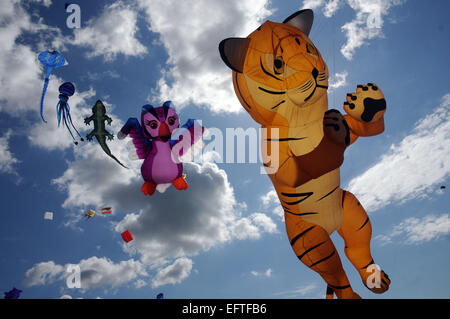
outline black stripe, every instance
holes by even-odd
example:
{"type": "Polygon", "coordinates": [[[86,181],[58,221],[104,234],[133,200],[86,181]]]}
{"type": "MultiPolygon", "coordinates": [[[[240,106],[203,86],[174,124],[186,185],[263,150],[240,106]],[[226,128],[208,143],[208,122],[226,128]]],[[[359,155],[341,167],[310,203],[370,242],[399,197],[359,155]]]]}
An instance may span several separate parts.
{"type": "Polygon", "coordinates": [[[300,138],[289,138],[273,139],[270,138],[264,140],[266,141],[277,141],[282,142],[284,141],[299,140],[305,139],[307,137],[302,137],[300,138]]]}
{"type": "Polygon", "coordinates": [[[284,200],[283,201],[285,204],[290,205],[295,205],[299,203],[300,203],[308,198],[309,197],[306,197],[297,201],[292,202],[288,202],[284,200]]]}
{"type": "Polygon", "coordinates": [[[293,213],[290,211],[288,211],[284,210],[287,212],[293,215],[299,216],[303,216],[310,215],[318,214],[317,212],[313,212],[299,213],[293,213]]]}
{"type": "Polygon", "coordinates": [[[288,205],[295,205],[305,200],[310,197],[313,193],[313,192],[304,193],[292,194],[288,193],[284,193],[282,192],[281,194],[288,197],[297,197],[304,196],[304,198],[300,199],[297,201],[292,202],[288,202],[282,199],[283,202],[288,205]]]}
{"type": "Polygon", "coordinates": [[[330,285],[331,284],[327,285],[333,289],[346,289],[351,287],[350,284],[342,286],[338,286],[330,285]]]}
{"type": "Polygon", "coordinates": [[[286,101],[284,100],[283,100],[276,105],[271,108],[272,109],[273,109],[279,106],[280,105],[286,101]]]}
{"type": "Polygon", "coordinates": [[[153,108],[155,107],[151,107],[151,108],[146,109],[146,112],[148,112],[152,114],[155,118],[159,120],[159,118],[157,114],[155,109],[153,108]]]}
{"type": "Polygon", "coordinates": [[[300,88],[300,91],[303,92],[307,91],[309,89],[314,85],[314,81],[309,82],[305,87],[300,88]]]}
{"type": "Polygon", "coordinates": [[[333,289],[329,286],[327,286],[326,293],[326,295],[333,295],[334,293],[333,289]]]}
{"type": "Polygon", "coordinates": [[[343,189],[342,198],[342,208],[343,206],[344,200],[346,193],[345,189],[344,191],[343,189]]]}
{"type": "Polygon", "coordinates": [[[316,226],[311,226],[311,227],[307,229],[301,233],[297,235],[292,239],[290,243],[292,247],[298,239],[309,231],[315,227],[316,226]]]}
{"type": "Polygon", "coordinates": [[[316,201],[319,201],[328,196],[336,190],[339,186],[339,185],[335,187],[337,188],[335,188],[331,191],[316,201]]]}
{"type": "Polygon", "coordinates": [[[264,92],[271,94],[284,94],[287,93],[283,91],[275,92],[277,91],[272,91],[265,89],[261,87],[258,87],[258,89],[262,90],[264,92]]]}
{"type": "Polygon", "coordinates": [[[261,58],[260,56],[260,65],[264,73],[276,79],[277,80],[282,81],[282,80],[278,78],[264,69],[261,58]]]}
{"type": "Polygon", "coordinates": [[[365,269],[372,264],[374,264],[373,258],[369,263],[370,264],[365,265],[367,266],[362,267],[362,269],[365,269]]]}
{"type": "Polygon", "coordinates": [[[312,195],[313,193],[314,192],[300,193],[287,193],[281,192],[282,195],[288,197],[295,197],[306,196],[308,197],[312,195]]]}
{"type": "Polygon", "coordinates": [[[333,252],[328,256],[314,263],[310,266],[308,267],[311,268],[315,266],[320,263],[325,261],[332,257],[335,253],[335,250],[333,250],[333,252]]]}
{"type": "Polygon", "coordinates": [[[251,108],[251,107],[245,100],[242,94],[241,93],[238,82],[237,75],[238,74],[236,71],[235,76],[235,78],[236,86],[238,90],[238,92],[243,101],[244,101],[245,105],[249,108],[251,108]]]}
{"type": "Polygon", "coordinates": [[[299,259],[300,260],[308,253],[314,249],[318,247],[327,241],[324,241],[308,249],[300,255],[297,256],[299,259]]]}
{"type": "Polygon", "coordinates": [[[366,221],[364,223],[358,230],[358,231],[362,229],[369,221],[369,217],[367,217],[366,221]]]}
{"type": "Polygon", "coordinates": [[[164,109],[165,119],[167,119],[168,111],[169,111],[169,107],[168,106],[164,106],[163,109],[164,109]]]}

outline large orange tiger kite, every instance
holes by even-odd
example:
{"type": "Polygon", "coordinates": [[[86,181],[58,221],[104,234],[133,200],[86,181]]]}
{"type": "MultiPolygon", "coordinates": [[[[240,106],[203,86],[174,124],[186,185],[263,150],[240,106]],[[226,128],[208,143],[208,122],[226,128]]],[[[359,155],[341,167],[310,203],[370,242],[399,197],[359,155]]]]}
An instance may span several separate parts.
{"type": "Polygon", "coordinates": [[[286,230],[291,245],[298,258],[307,266],[321,275],[327,284],[327,298],[332,298],[334,292],[338,298],[359,298],[350,285],[333,242],[329,235],[336,230],[344,238],[346,255],[359,273],[364,284],[374,293],[382,293],[388,290],[390,282],[388,275],[376,267],[370,251],[370,243],[372,230],[370,221],[364,209],[354,195],[340,187],[340,166],[343,162],[343,154],[347,146],[351,144],[360,136],[372,136],[384,132],[384,115],[386,104],[383,94],[376,84],[358,85],[355,93],[348,94],[343,107],[347,114],[343,116],[338,110],[328,110],[327,91],[329,73],[320,53],[308,37],[313,21],[313,10],[306,9],[296,12],[281,23],[267,21],[245,38],[227,38],[220,43],[219,50],[223,61],[233,70],[232,75],[235,92],[240,102],[253,119],[268,131],[262,147],[268,151],[266,159],[271,158],[271,143],[278,143],[278,163],[263,161],[285,213],[286,230]],[[378,284],[372,284],[371,277],[376,274],[379,279],[378,284]],[[278,136],[271,135],[273,131],[278,131],[278,136]]]}

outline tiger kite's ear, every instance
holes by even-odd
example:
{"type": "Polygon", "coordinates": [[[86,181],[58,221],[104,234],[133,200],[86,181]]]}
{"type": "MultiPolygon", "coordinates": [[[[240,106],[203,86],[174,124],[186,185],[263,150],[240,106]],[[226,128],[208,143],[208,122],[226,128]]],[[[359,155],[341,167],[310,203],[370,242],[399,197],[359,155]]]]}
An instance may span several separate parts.
{"type": "Polygon", "coordinates": [[[250,40],[249,38],[228,38],[221,41],[219,45],[219,51],[222,59],[227,66],[236,72],[242,73],[245,59],[250,40]]]}
{"type": "Polygon", "coordinates": [[[296,27],[302,31],[302,32],[308,36],[309,36],[310,31],[313,23],[314,17],[313,11],[310,9],[305,9],[296,12],[284,20],[283,23],[286,24],[296,27]]]}

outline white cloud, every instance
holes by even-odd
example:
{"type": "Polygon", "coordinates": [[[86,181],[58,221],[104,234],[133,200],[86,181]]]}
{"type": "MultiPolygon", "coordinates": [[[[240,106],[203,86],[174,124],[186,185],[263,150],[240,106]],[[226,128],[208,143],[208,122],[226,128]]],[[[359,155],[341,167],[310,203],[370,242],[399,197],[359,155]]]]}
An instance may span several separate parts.
{"type": "MultiPolygon", "coordinates": [[[[80,268],[81,272],[81,288],[86,289],[94,287],[109,285],[113,287],[127,283],[135,279],[139,276],[148,276],[144,265],[138,261],[132,259],[116,263],[105,257],[101,258],[94,256],[87,259],[83,259],[77,264],[80,268]]],[[[64,284],[67,277],[70,273],[66,272],[68,264],[63,266],[56,264],[52,261],[47,262],[42,262],[35,265],[26,272],[25,279],[26,286],[47,285],[59,280],[64,284]]]]}
{"type": "Polygon", "coordinates": [[[172,264],[166,267],[159,270],[155,277],[152,281],[152,288],[156,288],[168,284],[175,284],[180,283],[186,278],[190,275],[192,269],[193,263],[191,259],[187,258],[179,258],[172,264]]]}
{"type": "Polygon", "coordinates": [[[11,135],[11,131],[9,130],[1,137],[0,138],[0,173],[8,173],[17,174],[15,170],[14,165],[20,162],[17,158],[14,157],[14,154],[11,153],[9,146],[9,140],[11,135]]]}
{"type": "Polygon", "coordinates": [[[134,284],[137,289],[141,288],[147,285],[147,282],[141,279],[137,280],[134,284]]]}
{"type": "Polygon", "coordinates": [[[303,2],[302,9],[311,9],[313,10],[318,8],[324,6],[323,10],[323,14],[327,17],[329,18],[333,16],[334,14],[339,8],[342,2],[341,0],[327,0],[329,1],[321,0],[304,0],[303,2]]]}
{"type": "Polygon", "coordinates": [[[348,71],[344,71],[340,73],[335,73],[334,78],[330,80],[329,87],[331,91],[343,86],[347,85],[347,81],[346,80],[348,75],[348,71]]]}
{"type": "Polygon", "coordinates": [[[261,196],[262,203],[264,208],[268,208],[268,207],[279,203],[279,200],[277,194],[275,190],[270,190],[269,192],[264,195],[261,196]]]}
{"type": "Polygon", "coordinates": [[[255,270],[250,271],[251,274],[256,277],[260,276],[271,277],[272,274],[272,270],[273,269],[269,268],[265,271],[260,271],[262,272],[254,271],[255,270]]]}
{"type": "Polygon", "coordinates": [[[426,117],[417,122],[410,135],[406,136],[398,145],[392,145],[389,152],[381,157],[380,161],[361,175],[352,179],[347,188],[356,195],[368,211],[375,211],[387,205],[395,203],[399,204],[414,198],[424,198],[435,189],[437,184],[445,180],[450,174],[450,121],[450,93],[444,96],[442,104],[426,117]]]}
{"type": "MultiPolygon", "coordinates": [[[[351,60],[354,54],[356,49],[368,43],[371,39],[383,37],[382,27],[384,23],[384,19],[389,13],[389,11],[392,7],[400,5],[407,0],[346,0],[347,4],[355,11],[356,15],[353,20],[344,24],[340,29],[346,33],[347,41],[341,48],[341,52],[346,59],[351,60]]],[[[324,6],[323,13],[327,18],[331,18],[342,6],[343,1],[339,0],[305,0],[303,3],[303,8],[315,9],[324,6]]]]}
{"type": "MultiPolygon", "coordinates": [[[[265,214],[261,213],[253,213],[250,217],[253,223],[254,224],[261,229],[261,228],[265,231],[263,232],[272,233],[276,233],[277,231],[277,227],[276,225],[270,217],[265,214]]],[[[262,233],[261,231],[258,233],[262,233]]]]}
{"type": "MultiPolygon", "coordinates": [[[[450,233],[450,222],[449,213],[438,216],[436,215],[430,215],[420,218],[411,217],[404,220],[393,228],[389,234],[376,236],[375,239],[380,241],[383,244],[391,243],[394,237],[402,236],[405,238],[401,241],[405,244],[419,244],[438,239],[450,233]]],[[[400,240],[396,239],[396,243],[400,240]]]]}
{"type": "Polygon", "coordinates": [[[230,1],[212,0],[191,0],[187,1],[169,0],[157,0],[151,1],[139,0],[140,6],[145,10],[151,31],[160,34],[160,39],[167,51],[169,58],[167,62],[168,68],[164,71],[156,92],[151,95],[159,95],[160,100],[173,100],[178,107],[183,107],[189,103],[206,106],[215,112],[238,112],[241,108],[232,87],[231,72],[220,59],[218,48],[220,41],[229,37],[246,36],[260,25],[272,12],[269,8],[269,0],[254,0],[246,1],[234,0],[230,1]]]}
{"type": "Polygon", "coordinates": [[[326,3],[326,4],[323,11],[324,15],[329,18],[332,17],[339,8],[342,2],[341,0],[331,0],[326,3]]]}
{"type": "Polygon", "coordinates": [[[302,9],[315,9],[320,7],[325,4],[325,0],[304,0],[303,2],[302,9]]]}
{"type": "Polygon", "coordinates": [[[35,265],[33,267],[26,271],[25,278],[26,276],[25,283],[28,286],[44,285],[52,283],[63,273],[65,268],[63,266],[55,264],[52,260],[47,262],[42,262],[35,265]]]}
{"type": "Polygon", "coordinates": [[[48,7],[52,4],[52,0],[26,0],[29,1],[38,3],[42,3],[42,5],[46,6],[44,7],[48,7]]]}
{"type": "Polygon", "coordinates": [[[262,205],[263,209],[267,209],[271,208],[273,214],[279,216],[280,220],[284,222],[284,212],[278,198],[276,191],[272,189],[267,193],[261,196],[262,205]]]}
{"type": "Polygon", "coordinates": [[[71,44],[90,47],[91,51],[87,54],[88,57],[99,56],[104,56],[105,60],[110,61],[115,59],[118,54],[122,54],[128,56],[139,56],[148,52],[146,47],[140,43],[136,36],[138,30],[137,23],[137,13],[132,6],[124,4],[121,0],[105,7],[103,11],[99,16],[87,21],[86,26],[74,30],[74,38],[71,44]]]}
{"type": "Polygon", "coordinates": [[[346,34],[347,38],[347,42],[341,48],[341,52],[347,60],[351,60],[356,49],[367,43],[369,40],[380,37],[383,37],[382,26],[383,28],[383,18],[388,14],[391,7],[399,5],[404,2],[400,0],[380,0],[375,2],[371,0],[348,0],[348,3],[352,9],[356,11],[356,16],[354,20],[343,25],[341,28],[346,34]]]}
{"type": "Polygon", "coordinates": [[[315,284],[309,284],[305,286],[300,286],[297,288],[293,290],[284,291],[282,292],[274,293],[275,296],[285,296],[285,298],[292,298],[300,296],[303,297],[307,296],[311,296],[312,293],[317,291],[319,285],[315,284]]]}
{"type": "Polygon", "coordinates": [[[99,258],[94,256],[87,259],[81,260],[78,265],[80,266],[81,272],[81,288],[85,289],[93,287],[104,286],[106,285],[117,286],[127,283],[135,279],[139,276],[146,276],[148,275],[143,264],[140,262],[133,259],[116,263],[105,257],[99,258]]]}

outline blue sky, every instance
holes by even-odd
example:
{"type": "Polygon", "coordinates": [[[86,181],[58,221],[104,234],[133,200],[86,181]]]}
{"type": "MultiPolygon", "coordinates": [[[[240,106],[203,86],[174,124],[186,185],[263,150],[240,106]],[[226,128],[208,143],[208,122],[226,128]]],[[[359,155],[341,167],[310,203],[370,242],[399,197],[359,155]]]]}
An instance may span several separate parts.
{"type": "Polygon", "coordinates": [[[81,7],[81,29],[67,28],[64,1],[30,0],[26,1],[4,1],[0,15],[0,199],[2,204],[0,230],[0,291],[7,291],[14,286],[23,290],[22,298],[154,298],[161,291],[168,298],[324,298],[325,284],[318,275],[299,262],[288,243],[280,209],[267,176],[259,174],[261,163],[217,163],[210,160],[184,165],[190,187],[187,192],[179,192],[173,189],[147,197],[141,194],[140,162],[129,160],[127,141],[110,141],[111,151],[131,169],[125,170],[105,155],[96,143],[73,144],[66,130],[57,127],[55,107],[58,100],[58,86],[65,81],[74,82],[77,92],[69,101],[75,124],[84,136],[92,130],[82,122],[97,99],[104,101],[113,120],[110,130],[115,134],[129,117],[138,117],[142,105],[172,100],[183,122],[190,118],[200,119],[206,127],[221,129],[258,127],[241,108],[232,89],[230,72],[220,59],[217,47],[222,38],[245,36],[266,20],[281,21],[303,7],[312,8],[316,15],[310,37],[322,54],[330,70],[329,106],[341,110],[346,93],[353,92],[358,84],[376,82],[387,99],[386,128],[382,135],[360,139],[346,151],[344,164],[341,168],[342,186],[356,194],[370,215],[373,229],[372,250],[375,260],[390,276],[393,284],[386,294],[376,295],[367,290],[343,252],[343,241],[336,233],[332,236],[354,290],[364,298],[450,298],[449,251],[450,218],[448,189],[441,190],[439,186],[448,184],[450,172],[450,89],[448,80],[450,45],[449,5],[447,1],[355,0],[268,1],[264,0],[198,1],[75,1],[81,7]],[[47,125],[40,120],[39,105],[44,75],[37,54],[46,49],[58,49],[70,63],[52,73],[44,107],[47,125]],[[68,264],[80,265],[82,289],[70,289],[65,285],[68,264]],[[97,210],[112,205],[114,214],[85,221],[81,216],[89,209],[97,210]],[[120,232],[131,229],[135,239],[127,245],[121,240],[120,232]],[[45,211],[55,212],[53,220],[43,219],[45,211]],[[371,17],[378,27],[369,27],[367,22],[371,17]]]}

